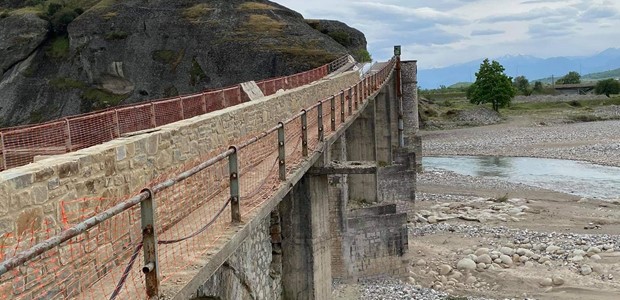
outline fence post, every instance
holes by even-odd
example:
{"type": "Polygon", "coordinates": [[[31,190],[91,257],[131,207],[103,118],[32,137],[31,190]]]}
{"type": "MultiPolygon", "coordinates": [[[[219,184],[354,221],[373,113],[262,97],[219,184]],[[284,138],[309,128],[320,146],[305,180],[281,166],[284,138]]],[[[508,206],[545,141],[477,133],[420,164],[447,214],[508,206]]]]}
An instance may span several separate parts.
{"type": "Polygon", "coordinates": [[[115,126],[115,133],[116,137],[120,137],[120,122],[119,118],[118,111],[117,109],[114,109],[113,122],[115,126]]]}
{"type": "Polygon", "coordinates": [[[145,273],[146,293],[149,299],[156,298],[159,296],[159,287],[160,283],[159,278],[159,267],[157,245],[157,234],[155,226],[156,222],[156,203],[153,191],[149,189],[146,189],[141,192],[148,192],[149,196],[147,199],[141,202],[141,220],[142,238],[144,258],[144,263],[143,272],[145,273]]]}
{"type": "Polygon", "coordinates": [[[353,92],[353,88],[349,88],[348,95],[348,115],[351,116],[352,114],[352,110],[353,92]]]}
{"type": "Polygon", "coordinates": [[[157,126],[156,120],[155,107],[154,102],[151,102],[151,124],[152,128],[158,127],[157,126]]]}
{"type": "Polygon", "coordinates": [[[336,113],[335,108],[336,110],[335,103],[335,97],[333,94],[330,99],[330,120],[331,130],[332,132],[335,131],[336,127],[336,113]]]}
{"type": "Polygon", "coordinates": [[[279,122],[278,135],[278,152],[279,158],[278,156],[279,164],[279,178],[282,182],[286,180],[286,159],[285,154],[286,156],[285,149],[285,133],[284,124],[283,122],[279,122]]]}
{"type": "Polygon", "coordinates": [[[318,134],[318,138],[320,142],[324,141],[324,137],[323,118],[323,111],[322,106],[323,102],[321,101],[318,102],[317,110],[318,110],[317,116],[318,134]]]}
{"type": "Polygon", "coordinates": [[[241,222],[240,205],[239,181],[238,170],[238,151],[236,147],[232,145],[231,149],[235,150],[229,157],[230,190],[230,194],[231,210],[231,214],[232,222],[241,222]]]}
{"type": "Polygon", "coordinates": [[[184,112],[184,109],[183,100],[180,96],[178,102],[179,100],[180,116],[180,120],[184,120],[185,119],[184,114],[185,116],[184,112]]]}
{"type": "Polygon", "coordinates": [[[65,124],[64,135],[65,133],[65,145],[67,153],[72,151],[72,140],[70,126],[69,120],[68,118],[64,118],[65,124]]]}
{"type": "Polygon", "coordinates": [[[0,132],[0,145],[2,153],[2,157],[3,163],[2,161],[3,170],[7,170],[7,161],[6,150],[4,140],[4,133],[2,132],[0,132]]]}
{"type": "Polygon", "coordinates": [[[302,137],[302,155],[305,157],[309,156],[308,155],[308,142],[307,121],[307,112],[304,108],[302,111],[301,119],[302,137]]]}
{"type": "Polygon", "coordinates": [[[206,97],[206,93],[203,92],[201,97],[202,105],[202,109],[203,113],[207,113],[207,108],[206,97]]]}
{"type": "Polygon", "coordinates": [[[340,94],[340,107],[341,123],[344,123],[345,121],[345,92],[343,89],[340,94]]]}

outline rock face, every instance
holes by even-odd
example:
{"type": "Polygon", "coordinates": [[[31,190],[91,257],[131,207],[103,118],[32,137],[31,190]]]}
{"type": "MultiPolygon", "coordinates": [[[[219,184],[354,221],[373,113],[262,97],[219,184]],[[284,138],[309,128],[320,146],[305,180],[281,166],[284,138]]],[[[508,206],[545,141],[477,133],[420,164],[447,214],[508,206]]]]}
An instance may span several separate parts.
{"type": "Polygon", "coordinates": [[[347,48],[349,52],[356,56],[356,59],[360,61],[359,52],[367,49],[367,42],[365,36],[362,32],[339,21],[331,20],[316,20],[310,19],[305,21],[313,28],[329,36],[347,48]]]}
{"type": "MultiPolygon", "coordinates": [[[[1,28],[13,28],[29,19],[30,23],[18,37],[14,31],[2,30],[0,42],[0,54],[4,54],[4,40],[12,41],[21,36],[28,36],[18,51],[14,50],[10,56],[0,55],[3,69],[7,67],[0,81],[0,116],[4,126],[36,122],[113,106],[201,91],[247,81],[291,74],[322,65],[348,52],[346,48],[329,36],[314,29],[296,12],[270,1],[212,0],[167,1],[163,0],[127,0],[123,1],[103,1],[87,10],[68,25],[67,35],[47,35],[47,22],[34,16],[3,19],[1,28]]],[[[351,40],[359,47],[365,46],[364,35],[356,31],[351,40]]]]}
{"type": "Polygon", "coordinates": [[[0,20],[0,77],[4,72],[17,63],[25,59],[46,39],[48,31],[48,22],[32,14],[10,16],[0,20]]]}

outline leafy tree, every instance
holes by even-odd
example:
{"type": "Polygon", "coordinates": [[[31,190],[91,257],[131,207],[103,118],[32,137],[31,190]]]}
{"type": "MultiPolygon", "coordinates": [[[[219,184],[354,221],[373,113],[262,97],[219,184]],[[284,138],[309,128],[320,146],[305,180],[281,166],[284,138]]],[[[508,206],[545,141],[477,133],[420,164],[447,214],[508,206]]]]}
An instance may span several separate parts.
{"type": "Polygon", "coordinates": [[[612,79],[605,79],[607,80],[602,80],[597,83],[595,90],[596,94],[604,94],[608,97],[610,97],[610,94],[619,94],[620,92],[620,83],[618,80],[612,79]]]}
{"type": "Polygon", "coordinates": [[[524,76],[519,76],[514,79],[514,84],[515,88],[523,94],[526,95],[530,95],[531,93],[529,80],[524,76]]]}
{"type": "Polygon", "coordinates": [[[543,90],[543,86],[542,82],[538,81],[537,80],[534,84],[533,91],[538,92],[542,92],[543,90]]]}
{"type": "Polygon", "coordinates": [[[577,84],[581,83],[581,75],[578,73],[574,71],[572,71],[557,81],[558,84],[577,84]]]}
{"type": "Polygon", "coordinates": [[[495,61],[490,62],[489,59],[485,59],[480,66],[479,70],[476,74],[476,81],[468,88],[467,97],[472,104],[478,104],[491,103],[495,111],[499,111],[499,108],[508,106],[516,93],[515,89],[512,85],[512,78],[504,74],[505,69],[499,62],[495,61]]]}

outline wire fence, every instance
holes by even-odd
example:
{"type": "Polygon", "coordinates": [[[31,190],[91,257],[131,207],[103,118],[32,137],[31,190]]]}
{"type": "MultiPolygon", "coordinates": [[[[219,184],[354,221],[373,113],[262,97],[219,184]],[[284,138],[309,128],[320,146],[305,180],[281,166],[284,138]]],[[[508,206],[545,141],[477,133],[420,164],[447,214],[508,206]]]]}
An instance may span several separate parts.
{"type": "MultiPolygon", "coordinates": [[[[216,151],[187,163],[176,170],[155,180],[139,193],[127,198],[97,198],[79,199],[61,202],[59,219],[45,219],[44,225],[0,236],[0,299],[140,299],[161,293],[160,286],[178,285],[191,279],[192,273],[210,253],[226,242],[225,237],[240,220],[249,218],[253,212],[273,196],[314,151],[320,151],[323,141],[333,135],[347,121],[351,120],[364,101],[381,87],[391,74],[395,64],[393,60],[378,72],[364,78],[357,84],[304,110],[274,127],[238,145],[216,151]]],[[[179,113],[174,107],[182,102],[157,103],[170,112],[161,114],[160,119],[179,113]]],[[[215,95],[225,97],[226,93],[217,91],[215,95]]],[[[204,100],[206,95],[194,96],[204,100]]]]}
{"type": "MultiPolygon", "coordinates": [[[[35,157],[62,154],[86,148],[112,140],[128,133],[150,129],[221,109],[249,101],[248,97],[243,91],[240,85],[235,85],[227,88],[190,95],[158,100],[146,103],[116,107],[85,114],[73,116],[40,124],[6,128],[0,129],[0,171],[32,163],[35,157]]],[[[290,89],[305,85],[321,78],[343,66],[348,60],[348,56],[343,56],[333,62],[308,71],[288,76],[269,79],[257,82],[257,84],[265,96],[272,95],[282,89],[290,89]]]]}

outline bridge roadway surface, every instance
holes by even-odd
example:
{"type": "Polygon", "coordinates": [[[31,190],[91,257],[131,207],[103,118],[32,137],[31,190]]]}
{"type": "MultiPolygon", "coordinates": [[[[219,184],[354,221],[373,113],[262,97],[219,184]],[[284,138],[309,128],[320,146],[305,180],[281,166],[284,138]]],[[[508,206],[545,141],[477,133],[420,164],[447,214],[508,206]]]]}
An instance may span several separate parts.
{"type": "MultiPolygon", "coordinates": [[[[159,264],[165,275],[161,277],[161,299],[190,299],[196,291],[224,262],[259,223],[274,209],[293,187],[320,158],[327,148],[337,140],[365,109],[369,99],[374,98],[389,80],[391,73],[381,85],[372,90],[370,94],[349,117],[348,112],[344,123],[339,123],[335,131],[331,131],[329,101],[323,103],[324,142],[319,142],[318,125],[308,112],[308,125],[309,157],[303,158],[301,154],[301,128],[287,133],[286,151],[287,155],[287,181],[280,181],[278,177],[278,150],[274,151],[263,156],[261,160],[239,179],[243,183],[245,178],[263,178],[258,186],[246,184],[240,185],[242,223],[216,222],[206,232],[193,237],[189,243],[179,243],[159,246],[159,264]],[[295,154],[296,163],[291,163],[289,156],[291,152],[295,154]]],[[[214,196],[187,216],[159,235],[158,239],[163,240],[176,236],[180,233],[190,234],[186,229],[195,227],[196,220],[206,220],[217,219],[217,215],[230,216],[231,212],[228,203],[228,187],[213,194],[214,196]]],[[[123,263],[113,269],[89,289],[74,297],[76,299],[108,299],[124,273],[127,263],[123,263]]],[[[131,270],[124,285],[116,299],[145,299],[144,277],[141,272],[143,255],[140,250],[135,265],[131,270]]],[[[369,73],[375,73],[388,64],[384,63],[372,67],[369,73]]],[[[336,111],[340,111],[340,101],[336,101],[336,111]]],[[[344,67],[350,69],[352,64],[344,67]]]]}

